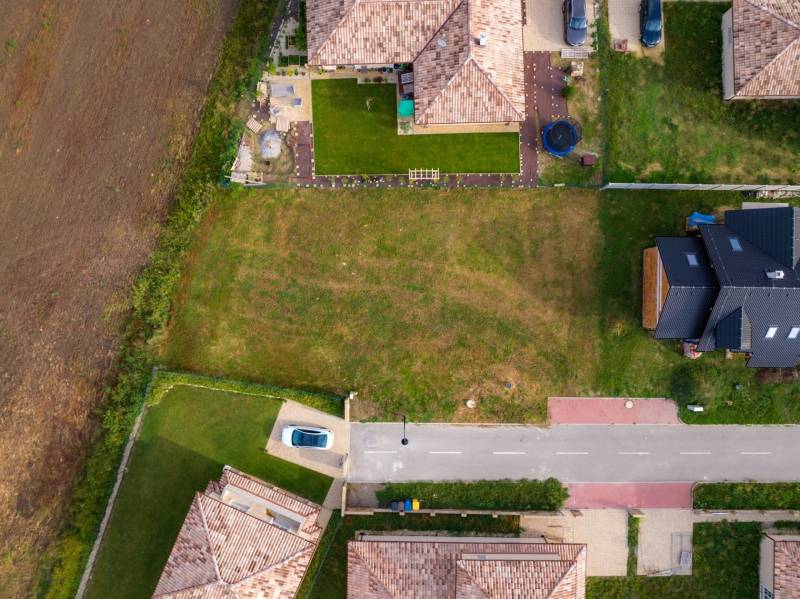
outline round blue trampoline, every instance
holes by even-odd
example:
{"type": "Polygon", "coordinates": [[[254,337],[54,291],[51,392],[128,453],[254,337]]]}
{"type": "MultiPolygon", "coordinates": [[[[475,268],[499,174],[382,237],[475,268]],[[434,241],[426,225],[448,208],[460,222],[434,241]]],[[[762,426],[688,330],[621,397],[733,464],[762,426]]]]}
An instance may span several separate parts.
{"type": "Polygon", "coordinates": [[[582,138],[582,132],[579,123],[573,119],[560,119],[546,125],[542,131],[542,139],[544,147],[549,153],[557,157],[564,157],[570,154],[574,149],[577,144],[582,138]]]}

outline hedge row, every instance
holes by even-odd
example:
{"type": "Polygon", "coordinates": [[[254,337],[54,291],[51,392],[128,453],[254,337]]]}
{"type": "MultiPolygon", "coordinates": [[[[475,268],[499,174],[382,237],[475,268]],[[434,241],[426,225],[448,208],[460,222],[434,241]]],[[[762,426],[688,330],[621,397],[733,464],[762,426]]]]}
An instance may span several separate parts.
{"type": "Polygon", "coordinates": [[[422,508],[527,511],[556,511],[560,509],[570,494],[556,478],[549,478],[543,481],[526,479],[520,480],[484,480],[469,482],[427,482],[389,483],[377,492],[378,503],[386,508],[394,499],[420,498],[422,508]]]}
{"type": "Polygon", "coordinates": [[[694,490],[693,503],[695,509],[734,509],[773,510],[780,509],[789,510],[800,509],[800,483],[711,483],[697,485],[694,490]]]}
{"type": "Polygon", "coordinates": [[[66,598],[74,596],[114,482],[121,454],[135,418],[142,406],[154,361],[153,346],[166,325],[185,254],[208,204],[219,192],[217,185],[223,172],[229,167],[242,125],[235,115],[238,101],[251,94],[255,56],[265,56],[268,46],[268,36],[277,1],[242,0],[222,47],[214,78],[210,86],[191,153],[151,260],[139,276],[133,290],[131,312],[114,366],[116,375],[114,385],[104,390],[104,402],[94,441],[84,462],[83,470],[75,482],[63,527],[46,551],[39,571],[37,597],[66,598]]]}
{"type": "Polygon", "coordinates": [[[292,389],[288,389],[264,384],[233,380],[185,372],[165,371],[158,371],[153,379],[147,401],[150,406],[159,402],[170,389],[177,385],[193,386],[245,394],[255,396],[294,401],[336,416],[343,416],[343,400],[337,396],[292,389]]]}

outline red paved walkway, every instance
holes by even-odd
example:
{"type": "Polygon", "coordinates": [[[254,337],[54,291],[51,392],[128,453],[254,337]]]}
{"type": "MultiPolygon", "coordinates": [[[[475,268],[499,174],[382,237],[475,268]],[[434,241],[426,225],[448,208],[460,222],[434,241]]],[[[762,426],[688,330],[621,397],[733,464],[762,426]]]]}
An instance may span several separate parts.
{"type": "Polygon", "coordinates": [[[579,424],[682,424],[678,416],[677,407],[674,401],[663,399],[609,398],[548,398],[548,420],[550,425],[579,424]],[[627,400],[632,402],[632,408],[625,407],[627,400]]]}
{"type": "Polygon", "coordinates": [[[692,508],[692,492],[693,482],[678,482],[676,483],[574,483],[566,485],[571,495],[564,506],[569,509],[610,508],[692,508]]]}

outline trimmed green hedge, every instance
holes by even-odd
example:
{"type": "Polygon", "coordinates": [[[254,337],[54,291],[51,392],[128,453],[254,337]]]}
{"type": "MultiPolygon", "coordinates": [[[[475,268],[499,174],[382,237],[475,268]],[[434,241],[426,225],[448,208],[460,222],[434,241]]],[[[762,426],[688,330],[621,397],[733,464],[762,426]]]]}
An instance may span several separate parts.
{"type": "Polygon", "coordinates": [[[693,503],[695,509],[754,509],[758,510],[781,509],[800,509],[800,483],[710,483],[697,485],[694,490],[693,503]]]}
{"type": "Polygon", "coordinates": [[[177,385],[193,386],[285,400],[289,400],[301,403],[317,410],[337,416],[343,416],[343,409],[344,403],[341,398],[331,395],[284,388],[264,384],[233,380],[185,372],[165,371],[157,371],[153,379],[147,401],[151,405],[158,403],[171,388],[177,385]]]}
{"type": "Polygon", "coordinates": [[[544,480],[501,480],[493,481],[485,480],[470,482],[428,482],[390,483],[376,493],[380,505],[387,506],[393,499],[420,498],[421,508],[442,509],[469,509],[527,511],[556,511],[561,508],[569,495],[567,490],[555,477],[544,480]]]}
{"type": "Polygon", "coordinates": [[[134,421],[142,406],[155,359],[153,349],[168,320],[172,300],[179,282],[184,258],[208,204],[221,193],[217,185],[229,165],[242,127],[236,114],[237,102],[253,94],[255,61],[266,55],[270,27],[277,5],[276,1],[242,0],[222,46],[215,74],[209,89],[190,157],[186,165],[157,245],[147,265],[137,279],[132,292],[131,311],[114,365],[115,379],[105,391],[105,402],[99,409],[99,422],[81,474],[75,480],[64,525],[44,553],[38,575],[37,597],[66,598],[74,596],[112,489],[121,455],[134,421]]]}
{"type": "Polygon", "coordinates": [[[323,534],[320,540],[313,558],[308,568],[304,578],[296,594],[295,599],[308,599],[311,595],[313,589],[320,574],[322,566],[331,550],[335,538],[342,523],[341,510],[334,510],[323,534]]]}

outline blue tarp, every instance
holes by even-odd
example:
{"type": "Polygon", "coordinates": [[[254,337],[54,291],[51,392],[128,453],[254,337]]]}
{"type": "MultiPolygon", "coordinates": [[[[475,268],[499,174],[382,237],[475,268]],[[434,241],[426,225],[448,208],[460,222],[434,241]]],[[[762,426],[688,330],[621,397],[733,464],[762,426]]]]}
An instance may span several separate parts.
{"type": "Polygon", "coordinates": [[[716,216],[704,214],[694,211],[689,217],[689,226],[696,226],[702,224],[715,224],[716,220],[716,216]]]}

